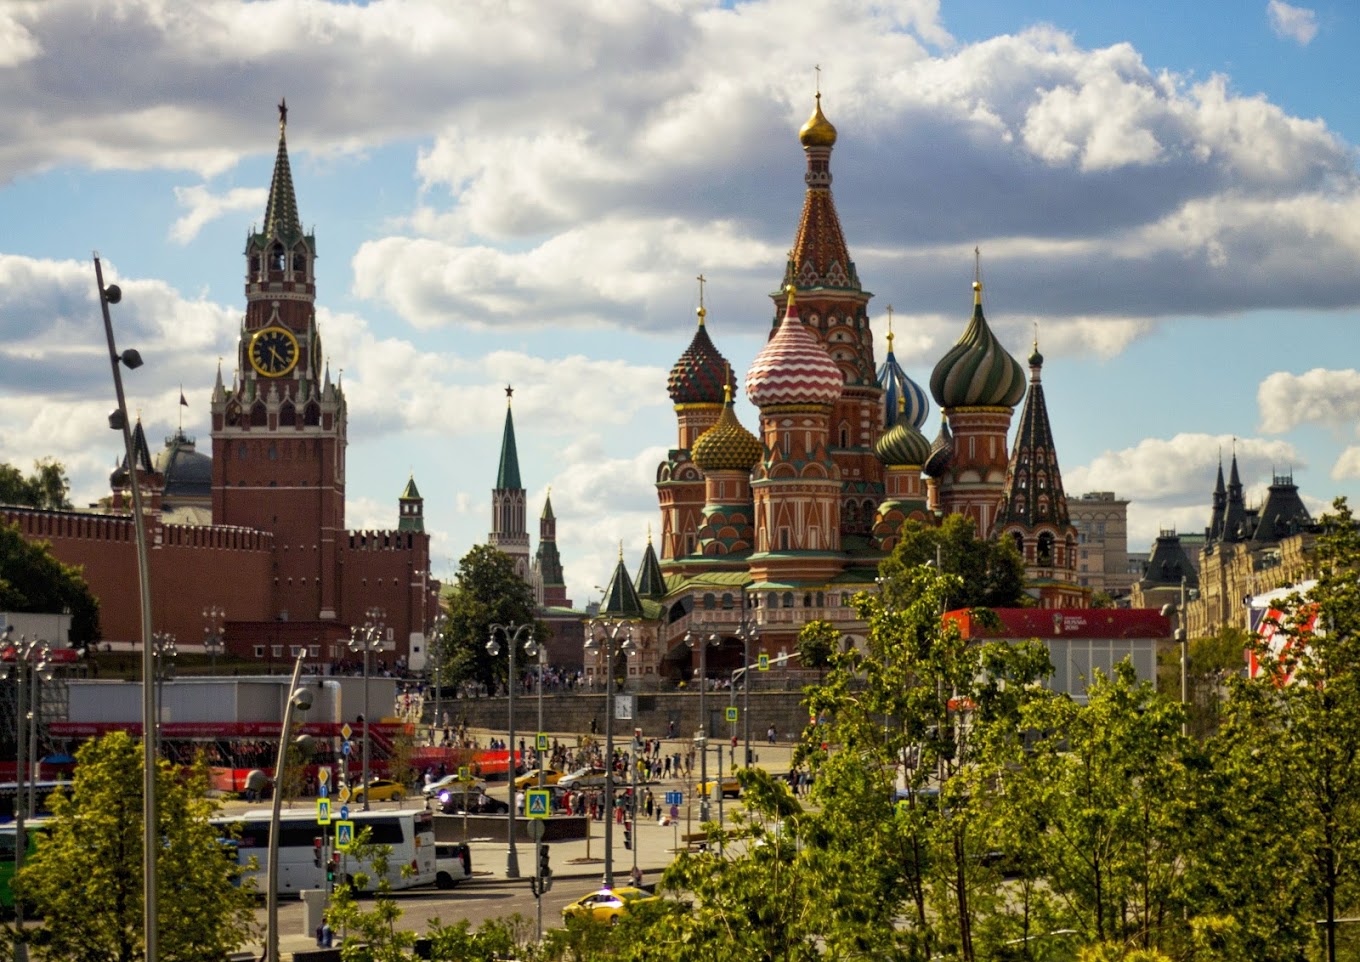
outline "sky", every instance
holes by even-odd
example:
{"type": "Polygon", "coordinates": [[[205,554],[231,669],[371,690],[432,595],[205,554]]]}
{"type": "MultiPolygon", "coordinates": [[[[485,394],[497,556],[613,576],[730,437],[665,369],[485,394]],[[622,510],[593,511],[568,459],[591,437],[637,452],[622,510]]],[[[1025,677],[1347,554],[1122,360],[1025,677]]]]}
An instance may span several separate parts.
{"type": "MultiPolygon", "coordinates": [[[[763,344],[805,194],[798,135],[817,90],[840,135],[831,161],[836,205],[865,289],[881,362],[891,304],[898,362],[921,385],[970,317],[975,246],[980,249],[988,320],[1021,360],[1038,334],[1049,414],[1068,495],[1107,490],[1129,500],[1130,551],[1146,550],[1159,530],[1202,531],[1218,462],[1236,453],[1250,503],[1260,504],[1273,473],[1292,473],[1312,511],[1360,491],[1360,206],[1357,17],[1344,0],[1296,6],[1277,0],[823,0],[379,0],[365,4],[308,0],[11,0],[0,10],[0,460],[26,469],[45,456],[65,463],[78,505],[104,496],[121,447],[105,420],[114,400],[90,255],[125,292],[113,315],[119,346],[140,349],[147,364],[123,379],[155,449],[179,424],[210,451],[208,405],[219,357],[228,379],[244,305],[244,237],[263,216],[283,96],[299,213],[318,240],[318,321],[325,351],[349,398],[347,525],[355,529],[395,528],[398,496],[412,474],[423,494],[435,576],[446,578],[489,530],[507,384],[511,384],[521,472],[535,518],[550,487],[570,596],[579,606],[599,597],[621,545],[632,569],[659,523],[654,472],[677,436],[665,375],[692,338],[701,272],[710,334],[740,376],[763,344]]],[[[754,429],[755,410],[741,397],[736,414],[754,429]]]]}

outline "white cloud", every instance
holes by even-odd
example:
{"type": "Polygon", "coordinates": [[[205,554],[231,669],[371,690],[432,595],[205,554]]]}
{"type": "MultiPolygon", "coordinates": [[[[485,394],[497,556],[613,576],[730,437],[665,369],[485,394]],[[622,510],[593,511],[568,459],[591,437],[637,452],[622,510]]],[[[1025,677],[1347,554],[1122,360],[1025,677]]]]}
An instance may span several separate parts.
{"type": "Polygon", "coordinates": [[[1307,46],[1318,32],[1317,16],[1313,9],[1293,6],[1280,0],[1270,0],[1267,4],[1267,14],[1272,31],[1280,38],[1292,40],[1302,46],[1307,46]]]}
{"type": "Polygon", "coordinates": [[[268,191],[263,188],[235,188],[222,195],[211,194],[206,186],[174,187],[175,197],[180,206],[188,208],[187,212],[174,222],[170,230],[170,238],[180,244],[186,244],[194,239],[205,225],[227,213],[244,210],[256,211],[262,209],[267,201],[268,191]]]}
{"type": "Polygon", "coordinates": [[[1350,446],[1343,450],[1331,469],[1330,475],[1331,479],[1338,482],[1348,480],[1360,479],[1360,446],[1350,446]]]}
{"type": "Polygon", "coordinates": [[[1261,430],[1268,433],[1285,433],[1302,424],[1314,422],[1349,427],[1360,421],[1360,372],[1354,369],[1334,370],[1316,368],[1298,375],[1287,372],[1276,372],[1267,377],[1258,388],[1257,397],[1261,420],[1261,430]]]}

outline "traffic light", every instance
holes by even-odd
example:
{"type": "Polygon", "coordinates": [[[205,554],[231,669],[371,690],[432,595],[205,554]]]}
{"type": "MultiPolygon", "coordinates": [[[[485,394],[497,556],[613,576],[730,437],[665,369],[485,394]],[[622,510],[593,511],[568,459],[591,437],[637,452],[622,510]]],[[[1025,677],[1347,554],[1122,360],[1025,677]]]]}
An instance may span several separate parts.
{"type": "Polygon", "coordinates": [[[327,881],[333,883],[337,876],[340,859],[340,853],[336,852],[331,854],[331,858],[327,864],[327,881]]]}
{"type": "Polygon", "coordinates": [[[631,820],[626,820],[624,823],[624,841],[625,849],[631,850],[632,846],[632,824],[631,820]]]}
{"type": "Polygon", "coordinates": [[[547,845],[539,844],[537,875],[540,893],[548,891],[551,887],[552,871],[550,867],[550,850],[547,845]]]}
{"type": "Polygon", "coordinates": [[[314,849],[313,853],[314,857],[314,866],[318,868],[323,868],[324,848],[324,839],[321,835],[314,838],[314,849]]]}

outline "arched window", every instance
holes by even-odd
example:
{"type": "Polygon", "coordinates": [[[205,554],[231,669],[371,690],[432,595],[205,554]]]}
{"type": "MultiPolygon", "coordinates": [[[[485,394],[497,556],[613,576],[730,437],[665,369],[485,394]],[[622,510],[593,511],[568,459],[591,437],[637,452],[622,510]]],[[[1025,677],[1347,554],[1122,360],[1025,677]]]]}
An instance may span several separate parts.
{"type": "Polygon", "coordinates": [[[250,257],[249,264],[250,275],[252,279],[258,278],[260,271],[261,260],[258,254],[255,254],[250,257]]]}
{"type": "Polygon", "coordinates": [[[782,600],[782,606],[785,608],[792,608],[794,605],[794,597],[792,592],[784,592],[782,600]]]}
{"type": "Polygon", "coordinates": [[[846,527],[853,528],[858,525],[859,519],[857,503],[850,501],[845,504],[845,523],[846,527]]]}
{"type": "Polygon", "coordinates": [[[294,426],[296,423],[296,417],[295,410],[291,403],[286,403],[280,408],[279,421],[280,426],[294,426]]]}
{"type": "Polygon", "coordinates": [[[1053,557],[1054,539],[1053,535],[1049,532],[1044,532],[1039,537],[1038,542],[1037,561],[1041,564],[1052,564],[1053,557]]]}
{"type": "Polygon", "coordinates": [[[808,608],[812,607],[812,597],[813,597],[811,593],[805,593],[803,597],[803,607],[808,608]]]}
{"type": "Polygon", "coordinates": [[[819,609],[824,606],[824,593],[820,591],[816,593],[816,605],[819,609]]]}
{"type": "Polygon", "coordinates": [[[713,593],[705,593],[703,597],[703,606],[705,610],[712,610],[715,608],[716,598],[713,593]]]}
{"type": "Polygon", "coordinates": [[[281,244],[277,243],[271,248],[270,255],[270,270],[274,271],[283,272],[285,265],[285,253],[281,244]]]}
{"type": "Polygon", "coordinates": [[[840,446],[844,448],[849,446],[849,430],[847,426],[842,425],[840,429],[840,446]]]}
{"type": "Polygon", "coordinates": [[[722,597],[722,608],[729,611],[733,606],[733,597],[731,593],[724,593],[722,597]]]}
{"type": "Polygon", "coordinates": [[[306,267],[306,259],[304,254],[300,252],[295,252],[293,256],[293,274],[305,277],[306,267]]]}
{"type": "Polygon", "coordinates": [[[1011,536],[1014,542],[1017,551],[1023,558],[1024,554],[1024,541],[1023,536],[1019,531],[1013,532],[1011,536]]]}

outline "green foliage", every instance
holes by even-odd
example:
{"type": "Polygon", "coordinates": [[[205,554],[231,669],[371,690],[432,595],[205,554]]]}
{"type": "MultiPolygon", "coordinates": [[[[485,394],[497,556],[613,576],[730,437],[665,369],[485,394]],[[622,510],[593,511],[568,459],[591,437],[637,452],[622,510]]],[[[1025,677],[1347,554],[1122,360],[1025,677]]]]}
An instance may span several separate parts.
{"type": "Polygon", "coordinates": [[[42,510],[69,510],[72,506],[69,497],[69,480],[61,462],[49,458],[35,461],[33,472],[26,477],[15,467],[6,463],[0,463],[0,504],[32,507],[42,510]]]}
{"type": "MultiPolygon", "coordinates": [[[[500,656],[494,658],[485,650],[492,624],[535,624],[534,637],[543,641],[547,636],[543,626],[535,622],[535,606],[532,588],[515,573],[512,559],[501,551],[486,545],[478,545],[461,559],[455,584],[447,597],[448,615],[443,634],[438,640],[446,683],[457,684],[469,680],[481,682],[494,692],[498,681],[505,681],[508,670],[508,656],[503,638],[500,656]]],[[[525,664],[524,658],[519,658],[516,665],[525,664]]]]}
{"type": "MultiPolygon", "coordinates": [[[[141,957],[143,950],[143,872],[141,746],[121,731],[87,743],[79,749],[71,796],[55,796],[47,838],[16,878],[16,887],[43,917],[34,948],[39,959],[120,962],[141,957]]],[[[251,889],[238,887],[239,867],[225,856],[211,819],[217,805],[206,798],[207,772],[200,764],[185,774],[162,762],[156,772],[157,810],[160,845],[157,858],[159,958],[167,962],[217,962],[252,936],[254,899],[251,889]]]]}
{"type": "Polygon", "coordinates": [[[79,648],[102,639],[99,623],[99,604],[90,591],[78,567],[63,564],[53,556],[48,543],[25,541],[17,525],[0,523],[0,609],[17,612],[56,613],[69,610],[71,614],[71,641],[79,648]]]}
{"type": "Polygon", "coordinates": [[[807,622],[800,631],[797,647],[801,667],[820,671],[830,667],[832,657],[840,638],[840,632],[832,623],[822,620],[807,622]]]}
{"type": "Polygon", "coordinates": [[[905,522],[901,539],[890,556],[880,564],[880,574],[885,580],[882,593],[887,602],[897,608],[904,608],[911,603],[909,571],[937,561],[937,555],[942,570],[958,576],[960,580],[943,599],[947,609],[988,607],[995,608],[1027,606],[1033,602],[1026,593],[1023,561],[1011,540],[1006,538],[995,541],[979,538],[973,520],[955,513],[946,517],[938,527],[914,521],[905,522]]]}

